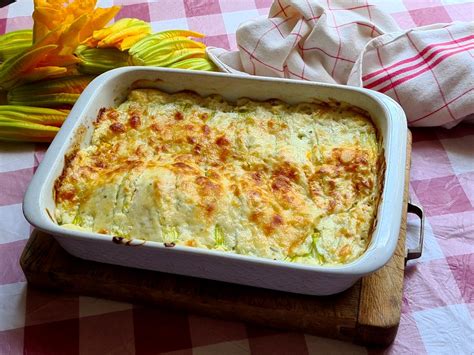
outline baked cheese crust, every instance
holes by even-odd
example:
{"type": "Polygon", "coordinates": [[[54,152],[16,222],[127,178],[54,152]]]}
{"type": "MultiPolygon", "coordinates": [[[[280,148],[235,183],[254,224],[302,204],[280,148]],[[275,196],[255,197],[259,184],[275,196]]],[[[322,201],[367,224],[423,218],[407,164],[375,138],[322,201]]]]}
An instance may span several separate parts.
{"type": "Polygon", "coordinates": [[[55,183],[56,220],[65,227],[134,239],[140,239],[224,251],[273,259],[320,265],[345,264],[357,258],[367,249],[374,224],[383,175],[383,154],[374,125],[365,113],[348,105],[307,103],[292,105],[276,100],[263,102],[241,99],[235,103],[229,103],[219,96],[202,97],[190,92],[169,94],[153,89],[138,89],[131,91],[127,100],[117,108],[102,109],[95,123],[95,128],[90,146],[70,153],[62,174],[55,183]]]}

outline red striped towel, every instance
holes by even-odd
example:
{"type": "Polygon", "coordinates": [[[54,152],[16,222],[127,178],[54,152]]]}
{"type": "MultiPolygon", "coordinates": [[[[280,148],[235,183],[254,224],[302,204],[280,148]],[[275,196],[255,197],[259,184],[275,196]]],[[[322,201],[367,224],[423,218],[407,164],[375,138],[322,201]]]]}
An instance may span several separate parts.
{"type": "Polygon", "coordinates": [[[452,127],[468,116],[474,114],[474,22],[456,22],[449,24],[438,24],[401,31],[390,15],[365,2],[341,0],[274,0],[268,18],[261,17],[241,24],[236,33],[238,51],[231,52],[218,48],[208,48],[208,54],[223,72],[269,76],[360,86],[379,91],[398,101],[406,112],[409,126],[439,126],[452,127]]]}

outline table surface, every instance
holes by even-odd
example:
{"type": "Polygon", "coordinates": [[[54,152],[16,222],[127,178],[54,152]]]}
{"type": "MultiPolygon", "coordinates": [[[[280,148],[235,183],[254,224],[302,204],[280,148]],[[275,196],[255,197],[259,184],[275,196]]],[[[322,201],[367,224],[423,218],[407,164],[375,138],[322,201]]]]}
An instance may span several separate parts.
{"type": "MultiPolygon", "coordinates": [[[[427,216],[423,258],[407,263],[400,328],[392,346],[384,350],[371,350],[351,344],[298,333],[268,329],[238,322],[224,321],[159,308],[150,308],[87,297],[79,297],[40,291],[28,287],[17,260],[32,229],[22,216],[22,199],[28,184],[47,147],[40,144],[14,144],[0,143],[0,354],[34,353],[45,354],[123,354],[171,353],[176,354],[254,354],[361,353],[471,354],[474,350],[473,316],[474,312],[474,125],[462,124],[450,130],[439,128],[414,129],[410,191],[412,200],[423,207],[427,216]]],[[[227,48],[235,48],[235,30],[242,21],[267,14],[272,0],[157,0],[101,0],[98,6],[123,5],[120,17],[136,17],[151,22],[155,31],[174,28],[189,28],[207,34],[206,44],[227,48]]],[[[370,2],[391,13],[402,29],[439,22],[472,21],[474,16],[474,2],[458,0],[378,0],[370,2]]],[[[0,10],[0,33],[32,26],[33,1],[19,1],[0,10]]],[[[417,229],[416,219],[409,222],[409,242],[414,242],[417,229]]]]}

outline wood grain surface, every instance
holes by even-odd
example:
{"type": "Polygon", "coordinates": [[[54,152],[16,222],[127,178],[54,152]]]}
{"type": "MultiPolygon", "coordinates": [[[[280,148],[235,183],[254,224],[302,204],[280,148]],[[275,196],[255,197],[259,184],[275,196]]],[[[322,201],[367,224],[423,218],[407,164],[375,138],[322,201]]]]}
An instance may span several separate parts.
{"type": "MultiPolygon", "coordinates": [[[[385,346],[391,343],[395,337],[400,319],[405,255],[406,210],[404,210],[397,251],[387,265],[372,275],[365,277],[351,288],[337,295],[320,297],[294,294],[208,280],[124,267],[83,260],[70,255],[62,249],[52,236],[36,230],[32,233],[20,259],[21,266],[30,285],[65,292],[178,309],[219,318],[238,320],[272,327],[302,331],[308,333],[361,343],[385,346]]],[[[405,200],[407,202],[410,160],[407,159],[405,200]]],[[[411,135],[407,145],[409,158],[411,151],[411,135]]]]}
{"type": "MultiPolygon", "coordinates": [[[[398,244],[393,257],[383,268],[361,280],[361,289],[358,316],[358,322],[356,332],[356,340],[361,343],[371,343],[377,345],[384,345],[392,342],[396,334],[400,320],[406,250],[405,242],[406,238],[407,214],[407,209],[405,208],[402,214],[402,220],[398,244]]],[[[409,132],[407,139],[407,158],[405,175],[404,206],[407,206],[409,191],[410,168],[411,162],[411,148],[412,138],[409,132]]]]}

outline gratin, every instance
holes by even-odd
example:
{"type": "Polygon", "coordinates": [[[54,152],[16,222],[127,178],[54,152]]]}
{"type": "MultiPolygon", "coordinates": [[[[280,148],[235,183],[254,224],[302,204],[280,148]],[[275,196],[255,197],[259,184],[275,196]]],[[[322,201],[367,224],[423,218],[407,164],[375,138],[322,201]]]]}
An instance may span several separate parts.
{"type": "Polygon", "coordinates": [[[116,108],[103,109],[99,112],[90,146],[69,153],[62,175],[55,182],[56,220],[64,227],[123,237],[218,250],[273,259],[319,265],[344,264],[354,260],[366,251],[374,225],[383,177],[383,154],[375,127],[366,113],[352,106],[338,103],[307,103],[292,105],[276,100],[261,102],[243,99],[230,103],[215,95],[204,98],[190,92],[169,94],[153,89],[137,89],[131,91],[126,101],[116,108]]]}

